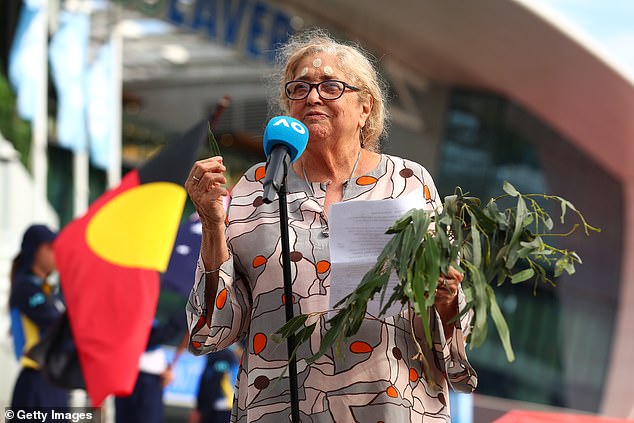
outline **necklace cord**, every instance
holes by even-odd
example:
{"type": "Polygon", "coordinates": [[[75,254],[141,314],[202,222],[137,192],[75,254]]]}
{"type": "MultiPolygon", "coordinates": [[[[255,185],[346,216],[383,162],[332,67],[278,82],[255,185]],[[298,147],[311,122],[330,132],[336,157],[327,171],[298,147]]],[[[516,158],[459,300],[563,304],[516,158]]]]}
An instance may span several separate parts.
{"type": "MultiPolygon", "coordinates": [[[[356,160],[352,169],[352,171],[348,180],[344,181],[343,187],[344,193],[345,195],[345,189],[349,182],[352,179],[360,161],[361,149],[359,149],[356,160]]],[[[314,189],[312,185],[309,181],[307,175],[303,159],[302,160],[301,164],[302,166],[302,170],[304,178],[304,180],[313,196],[314,197],[316,196],[315,193],[314,189]]]]}

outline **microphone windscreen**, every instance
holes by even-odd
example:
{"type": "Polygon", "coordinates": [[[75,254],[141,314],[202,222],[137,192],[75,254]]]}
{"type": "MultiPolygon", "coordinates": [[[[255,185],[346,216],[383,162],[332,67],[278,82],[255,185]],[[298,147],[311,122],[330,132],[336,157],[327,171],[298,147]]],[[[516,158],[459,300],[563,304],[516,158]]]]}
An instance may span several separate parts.
{"type": "Polygon", "coordinates": [[[271,119],[267,125],[263,137],[264,151],[267,158],[275,146],[280,145],[284,145],[289,148],[291,162],[295,161],[305,150],[308,140],[309,135],[307,127],[300,121],[294,118],[287,116],[278,116],[271,119]]]}

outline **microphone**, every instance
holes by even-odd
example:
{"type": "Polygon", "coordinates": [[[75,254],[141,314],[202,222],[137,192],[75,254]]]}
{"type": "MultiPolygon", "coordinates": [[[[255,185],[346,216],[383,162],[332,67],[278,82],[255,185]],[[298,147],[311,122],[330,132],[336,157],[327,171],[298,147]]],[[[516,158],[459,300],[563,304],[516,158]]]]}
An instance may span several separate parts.
{"type": "Polygon", "coordinates": [[[305,150],[308,140],[309,135],[307,127],[303,123],[298,120],[288,116],[277,116],[270,120],[265,129],[263,140],[264,149],[267,159],[263,182],[264,188],[263,201],[268,204],[272,202],[284,183],[290,163],[294,162],[305,150]]]}

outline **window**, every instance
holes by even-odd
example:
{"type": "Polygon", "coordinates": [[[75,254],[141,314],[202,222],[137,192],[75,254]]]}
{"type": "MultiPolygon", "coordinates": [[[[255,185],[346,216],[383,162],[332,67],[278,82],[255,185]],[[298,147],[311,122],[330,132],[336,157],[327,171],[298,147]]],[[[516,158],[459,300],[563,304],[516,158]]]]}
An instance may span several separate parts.
{"type": "Polygon", "coordinates": [[[457,185],[484,200],[502,194],[502,183],[507,180],[523,193],[546,193],[560,195],[569,200],[581,210],[590,223],[601,228],[603,232],[587,237],[581,233],[564,240],[567,247],[578,251],[584,262],[573,276],[561,276],[556,287],[505,284],[496,291],[510,328],[512,343],[517,357],[514,363],[507,362],[495,329],[491,327],[485,345],[469,351],[469,357],[480,377],[478,393],[593,412],[599,411],[605,378],[608,370],[612,335],[619,294],[622,238],[620,231],[623,219],[623,201],[620,183],[571,143],[519,106],[499,96],[455,87],[450,94],[436,180],[441,195],[450,195],[457,185]]]}

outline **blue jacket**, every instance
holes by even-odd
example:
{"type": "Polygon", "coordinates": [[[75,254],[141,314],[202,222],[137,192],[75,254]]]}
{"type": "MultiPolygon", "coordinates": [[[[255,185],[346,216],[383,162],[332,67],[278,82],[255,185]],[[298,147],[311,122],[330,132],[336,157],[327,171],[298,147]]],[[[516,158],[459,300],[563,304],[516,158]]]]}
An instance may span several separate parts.
{"type": "Polygon", "coordinates": [[[37,364],[23,354],[40,341],[49,327],[63,314],[63,304],[59,295],[53,292],[52,288],[41,279],[29,272],[21,271],[15,277],[12,288],[9,302],[11,318],[11,327],[14,343],[16,358],[20,360],[23,367],[37,368],[37,364]]]}

